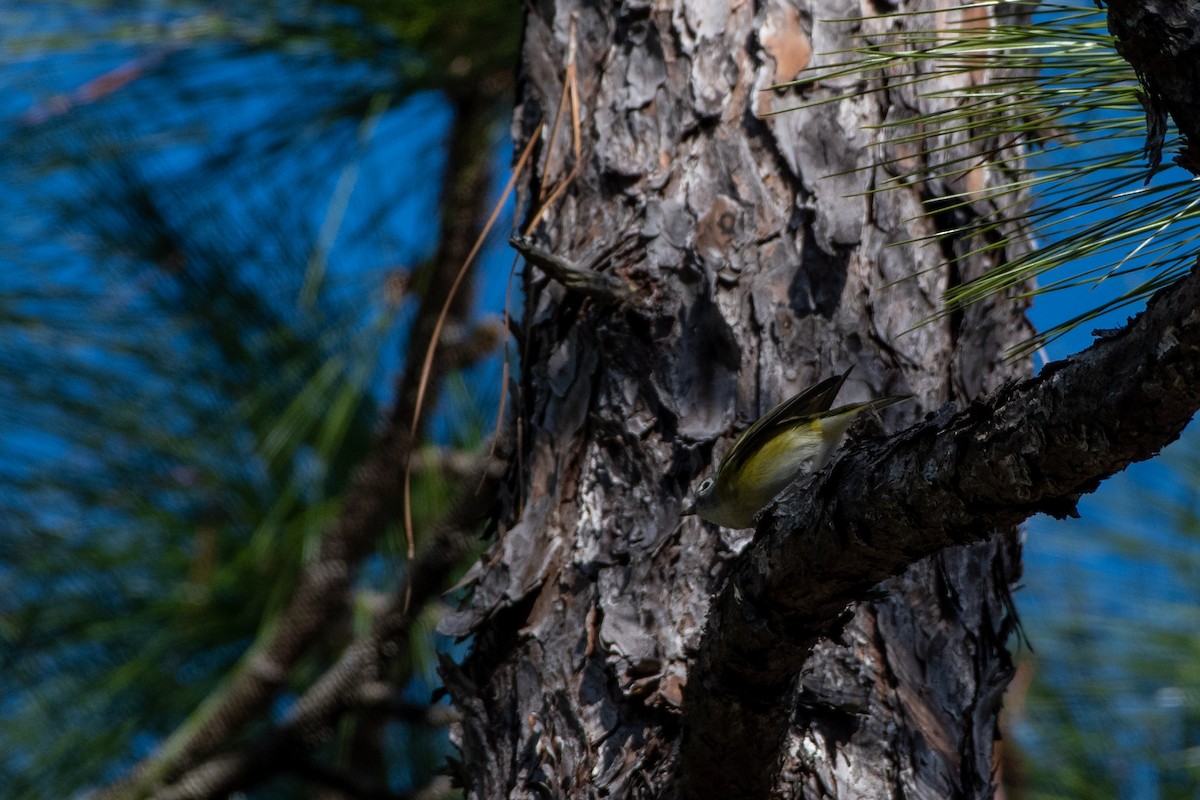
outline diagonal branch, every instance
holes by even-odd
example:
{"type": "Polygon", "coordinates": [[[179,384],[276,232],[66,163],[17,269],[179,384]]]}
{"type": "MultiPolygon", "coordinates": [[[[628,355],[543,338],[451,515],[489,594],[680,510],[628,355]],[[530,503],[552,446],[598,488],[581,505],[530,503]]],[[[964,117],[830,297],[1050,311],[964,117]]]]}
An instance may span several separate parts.
{"type": "Polygon", "coordinates": [[[884,441],[853,448],[821,475],[789,490],[760,520],[758,535],[737,562],[713,606],[687,689],[682,773],[686,797],[766,797],[788,719],[788,696],[797,666],[817,641],[838,634],[848,602],[864,597],[874,585],[943,548],[986,540],[992,530],[1014,526],[1036,513],[1072,516],[1078,498],[1133,462],[1148,459],[1177,438],[1200,405],[1200,269],[1160,292],[1126,328],[1067,360],[1048,365],[1038,377],[1007,386],[960,412],[946,406],[929,420],[884,441]]]}
{"type": "Polygon", "coordinates": [[[159,787],[153,796],[159,800],[193,800],[223,796],[246,789],[274,775],[287,771],[289,764],[308,759],[313,748],[330,738],[343,714],[373,700],[363,696],[364,688],[373,688],[388,678],[392,665],[407,652],[406,644],[413,624],[428,602],[436,599],[469,554],[480,544],[478,528],[490,511],[503,470],[497,468],[499,462],[485,461],[475,479],[464,482],[464,495],[409,566],[403,586],[396,591],[370,632],[356,639],[295,704],[282,723],[243,747],[200,762],[167,786],[159,787]]]}
{"type": "MultiPolygon", "coordinates": [[[[251,722],[261,716],[288,681],[291,670],[327,628],[329,621],[344,611],[353,570],[370,551],[381,532],[397,517],[405,465],[420,428],[411,429],[422,363],[411,357],[398,382],[395,402],[386,423],[347,489],[338,519],[324,535],[316,559],[306,567],[285,610],[228,681],[158,751],[137,765],[127,776],[103,790],[101,797],[143,797],[231,742],[251,722]]],[[[487,201],[486,187],[488,178],[486,141],[492,119],[491,106],[479,99],[461,101],[450,137],[449,186],[444,200],[442,246],[432,264],[408,342],[409,353],[424,353],[435,330],[434,322],[452,294],[462,243],[473,241],[487,201]]],[[[461,293],[450,308],[456,319],[466,317],[471,303],[461,293]]],[[[440,353],[431,370],[430,392],[448,365],[440,353]]],[[[434,408],[437,399],[427,395],[424,408],[434,408]]]]}

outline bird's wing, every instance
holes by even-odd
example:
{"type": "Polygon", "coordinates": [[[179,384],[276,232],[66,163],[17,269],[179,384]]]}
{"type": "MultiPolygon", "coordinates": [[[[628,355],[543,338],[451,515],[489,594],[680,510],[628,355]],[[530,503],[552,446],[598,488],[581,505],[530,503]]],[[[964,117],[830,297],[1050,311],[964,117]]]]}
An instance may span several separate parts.
{"type": "Polygon", "coordinates": [[[766,413],[742,434],[722,460],[717,473],[724,473],[741,465],[749,455],[757,451],[764,441],[768,440],[782,428],[792,425],[801,420],[828,411],[853,367],[842,374],[829,378],[779,404],[766,413]]]}

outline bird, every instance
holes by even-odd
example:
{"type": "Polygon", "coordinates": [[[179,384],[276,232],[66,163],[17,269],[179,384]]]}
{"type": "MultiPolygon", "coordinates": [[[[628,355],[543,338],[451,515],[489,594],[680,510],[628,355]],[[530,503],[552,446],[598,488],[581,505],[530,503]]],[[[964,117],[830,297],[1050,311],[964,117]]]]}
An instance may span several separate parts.
{"type": "Polygon", "coordinates": [[[852,367],[840,375],[828,378],[772,408],[742,434],[721,461],[714,474],[704,480],[696,490],[693,501],[685,505],[681,516],[694,515],[719,525],[734,529],[752,527],[757,514],[798,476],[815,472],[828,463],[853,420],[864,411],[883,408],[912,396],[896,395],[830,408],[852,367]]]}

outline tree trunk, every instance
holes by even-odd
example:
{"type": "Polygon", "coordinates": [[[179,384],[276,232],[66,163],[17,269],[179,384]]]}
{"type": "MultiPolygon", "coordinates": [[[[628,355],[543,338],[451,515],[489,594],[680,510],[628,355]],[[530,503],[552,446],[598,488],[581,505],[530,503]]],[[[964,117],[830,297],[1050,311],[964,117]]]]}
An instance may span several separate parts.
{"type": "MultiPolygon", "coordinates": [[[[986,534],[986,543],[946,550],[881,585],[874,600],[852,604],[840,637],[823,641],[795,663],[788,684],[759,697],[730,696],[729,703],[779,709],[780,729],[738,731],[726,764],[693,744],[727,739],[729,731],[683,730],[681,711],[713,594],[751,534],[677,517],[690,487],[758,415],[799,389],[855,366],[840,401],[911,392],[915,400],[886,409],[883,425],[894,431],[951,400],[968,400],[1026,369],[1000,357],[1029,333],[1018,303],[982,304],[903,334],[936,312],[944,290],[991,267],[1003,252],[976,253],[981,242],[965,239],[911,242],[995,209],[945,199],[1005,181],[1020,159],[998,166],[979,160],[951,181],[913,147],[893,147],[871,126],[902,120],[931,106],[906,80],[830,78],[779,91],[772,84],[812,75],[861,40],[901,28],[988,24],[978,11],[845,22],[864,13],[859,2],[628,2],[607,10],[574,0],[546,0],[529,6],[514,135],[520,145],[541,132],[543,158],[525,186],[531,216],[553,185],[579,171],[540,219],[535,243],[549,253],[619,278],[632,298],[610,303],[528,269],[509,503],[468,605],[443,628],[477,637],[465,665],[445,668],[447,687],[465,715],[458,734],[473,797],[979,797],[993,792],[997,715],[1008,678],[1009,586],[1019,573],[1019,545],[1012,529],[986,534]],[[571,158],[571,124],[552,125],[574,59],[582,152],[578,165],[571,158]],[[889,179],[928,167],[925,178],[884,189],[889,179]],[[607,249],[631,242],[609,261],[596,260],[607,249]],[[768,116],[818,99],[831,102],[768,116]]],[[[949,163],[970,155],[975,130],[934,138],[926,148],[949,163]]]]}

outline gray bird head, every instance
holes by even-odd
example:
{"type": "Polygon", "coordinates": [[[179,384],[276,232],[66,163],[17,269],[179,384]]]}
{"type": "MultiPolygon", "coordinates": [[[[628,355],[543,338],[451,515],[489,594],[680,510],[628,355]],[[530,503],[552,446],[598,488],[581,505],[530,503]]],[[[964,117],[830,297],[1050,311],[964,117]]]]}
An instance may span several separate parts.
{"type": "Polygon", "coordinates": [[[704,510],[715,507],[718,503],[715,478],[711,476],[701,482],[695,493],[693,501],[685,504],[680,516],[701,514],[704,510]]]}

